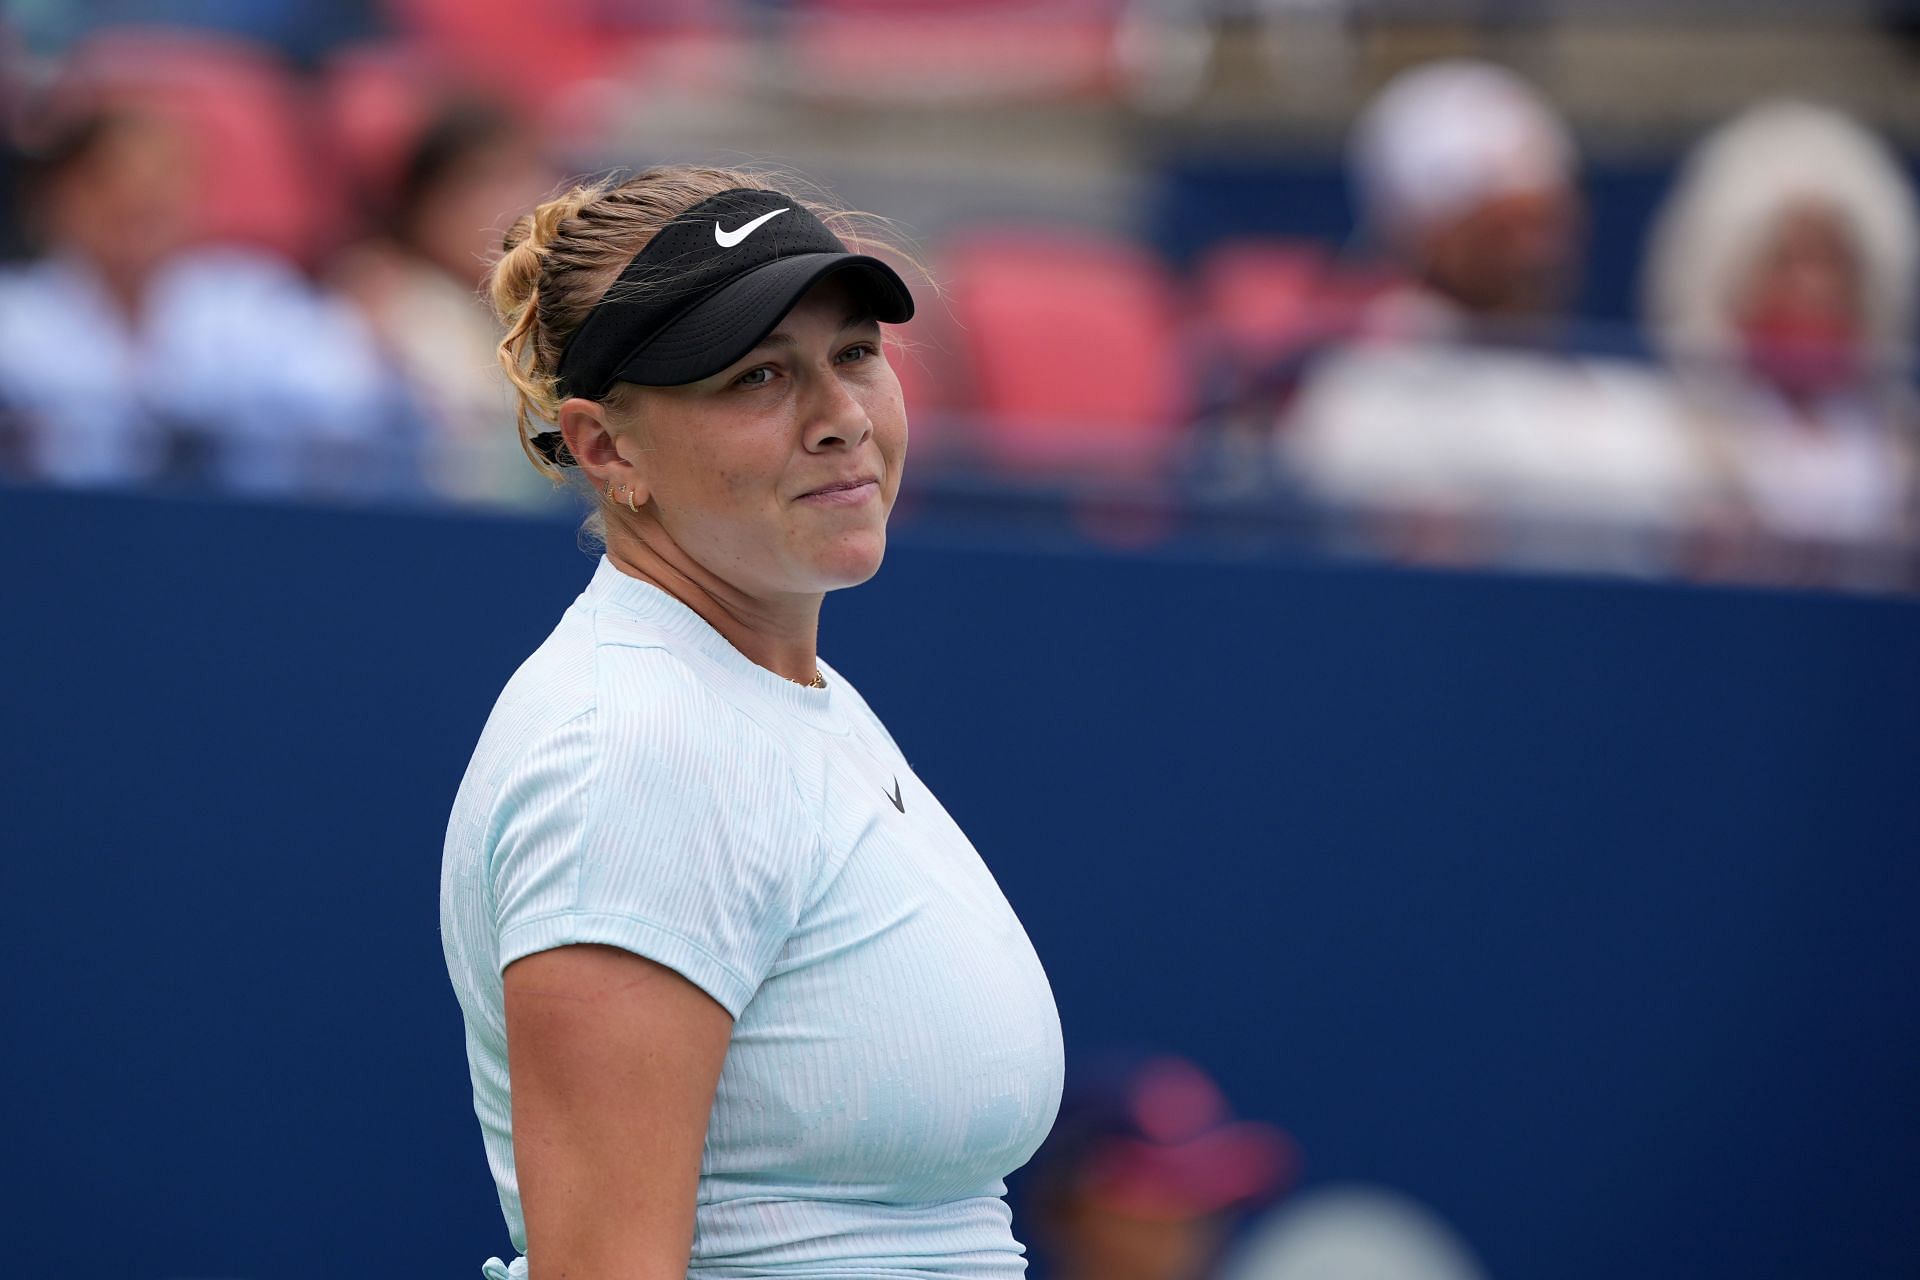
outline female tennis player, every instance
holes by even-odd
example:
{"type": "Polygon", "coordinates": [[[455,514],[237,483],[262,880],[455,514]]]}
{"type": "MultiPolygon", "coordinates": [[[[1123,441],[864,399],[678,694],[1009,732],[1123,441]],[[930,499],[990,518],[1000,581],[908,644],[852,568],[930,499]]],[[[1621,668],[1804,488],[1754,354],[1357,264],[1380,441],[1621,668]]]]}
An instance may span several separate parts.
{"type": "Polygon", "coordinates": [[[909,320],[915,303],[896,271],[834,233],[849,221],[735,171],[672,167],[570,192],[516,225],[490,284],[508,331],[501,358],[522,399],[521,433],[537,466],[579,474],[596,497],[606,551],[585,590],[508,683],[485,726],[451,813],[440,894],[444,954],[463,1011],[474,1104],[517,1260],[485,1262],[488,1280],[1014,1278],[1024,1271],[1001,1180],[1035,1151],[1054,1120],[1063,1075],[1059,1024],[1046,977],[1020,924],[979,857],[851,684],[815,653],[822,597],[875,574],[901,479],[908,424],[880,325],[909,320]]]}

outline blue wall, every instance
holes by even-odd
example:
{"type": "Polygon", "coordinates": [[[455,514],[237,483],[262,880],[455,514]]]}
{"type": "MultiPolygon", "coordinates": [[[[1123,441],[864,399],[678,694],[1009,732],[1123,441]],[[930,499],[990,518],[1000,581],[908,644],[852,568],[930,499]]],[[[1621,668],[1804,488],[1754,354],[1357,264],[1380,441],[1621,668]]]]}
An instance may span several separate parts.
{"type": "MultiPolygon", "coordinates": [[[[1421,1196],[1459,1226],[1499,1277],[1786,1277],[1911,1275],[1920,1269],[1920,801],[1920,606],[1903,602],[1267,565],[1185,563],[944,548],[908,528],[875,583],[830,601],[823,650],[862,687],[993,866],[1051,968],[1071,1051],[1127,1041],[1183,1049],[1216,1070],[1241,1109],[1286,1126],[1302,1144],[1308,1181],[1363,1176],[1421,1196]]],[[[589,573],[564,524],[0,493],[8,604],[0,638],[0,796],[5,799],[8,1113],[0,1190],[9,1271],[63,1277],[467,1276],[506,1244],[467,1099],[459,1020],[438,953],[436,891],[443,816],[492,696],[589,573]]]]}

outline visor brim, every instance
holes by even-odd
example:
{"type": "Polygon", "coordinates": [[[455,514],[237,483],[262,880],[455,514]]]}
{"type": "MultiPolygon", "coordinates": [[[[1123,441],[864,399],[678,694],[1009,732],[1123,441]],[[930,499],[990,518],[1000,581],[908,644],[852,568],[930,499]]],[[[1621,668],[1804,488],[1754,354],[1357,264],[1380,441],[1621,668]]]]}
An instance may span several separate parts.
{"type": "Polygon", "coordinates": [[[812,287],[830,276],[847,273],[878,321],[897,324],[912,319],[915,301],[903,280],[886,261],[868,255],[824,252],[794,255],[775,259],[721,286],[689,307],[618,367],[613,380],[652,386],[676,386],[697,382],[727,369],[761,342],[812,287]]]}

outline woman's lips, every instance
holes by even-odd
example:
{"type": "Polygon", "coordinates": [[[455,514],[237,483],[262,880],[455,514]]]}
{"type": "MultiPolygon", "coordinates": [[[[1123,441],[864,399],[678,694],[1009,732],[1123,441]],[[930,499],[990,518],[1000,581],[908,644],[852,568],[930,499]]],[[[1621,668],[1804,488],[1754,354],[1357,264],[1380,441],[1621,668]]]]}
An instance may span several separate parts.
{"type": "Polygon", "coordinates": [[[879,488],[877,480],[865,479],[832,486],[802,495],[797,501],[824,506],[849,506],[861,504],[877,497],[879,488]]]}

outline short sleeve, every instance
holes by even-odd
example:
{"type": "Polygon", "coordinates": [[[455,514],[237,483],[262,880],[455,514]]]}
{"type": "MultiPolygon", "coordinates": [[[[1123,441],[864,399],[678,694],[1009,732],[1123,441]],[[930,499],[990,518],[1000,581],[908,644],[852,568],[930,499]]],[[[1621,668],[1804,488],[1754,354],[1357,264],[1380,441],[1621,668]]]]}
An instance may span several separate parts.
{"type": "Polygon", "coordinates": [[[664,650],[608,647],[597,652],[595,706],[530,746],[500,793],[489,864],[501,969],[526,954],[578,942],[614,945],[676,970],[737,1017],[776,962],[808,896],[824,856],[822,830],[801,803],[790,764],[773,734],[706,689],[680,661],[664,650]]]}

